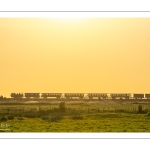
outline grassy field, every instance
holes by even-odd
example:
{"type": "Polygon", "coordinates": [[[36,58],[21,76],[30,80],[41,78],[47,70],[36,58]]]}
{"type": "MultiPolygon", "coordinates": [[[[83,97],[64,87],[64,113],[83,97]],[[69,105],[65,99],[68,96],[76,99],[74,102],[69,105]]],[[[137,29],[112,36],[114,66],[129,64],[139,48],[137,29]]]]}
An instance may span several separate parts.
{"type": "Polygon", "coordinates": [[[19,104],[0,104],[0,131],[3,132],[150,132],[150,112],[149,114],[150,107],[150,103],[132,102],[123,102],[113,101],[100,101],[90,102],[92,101],[86,102],[81,101],[67,102],[65,104],[65,108],[60,106],[60,102],[54,102],[46,104],[33,104],[29,103],[19,104]],[[142,110],[143,111],[139,112],[139,104],[142,105],[142,110]]]}

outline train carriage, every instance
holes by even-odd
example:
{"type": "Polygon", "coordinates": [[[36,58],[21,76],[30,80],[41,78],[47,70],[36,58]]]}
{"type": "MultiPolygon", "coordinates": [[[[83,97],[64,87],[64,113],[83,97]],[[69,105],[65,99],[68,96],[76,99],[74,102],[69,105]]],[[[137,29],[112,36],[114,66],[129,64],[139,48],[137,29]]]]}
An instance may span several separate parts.
{"type": "Polygon", "coordinates": [[[150,94],[145,94],[145,98],[150,99],[150,94]]]}
{"type": "Polygon", "coordinates": [[[109,95],[112,97],[110,98],[115,99],[119,99],[117,98],[122,99],[128,99],[132,96],[131,95],[130,93],[114,93],[109,95]]]}
{"type": "Polygon", "coordinates": [[[95,97],[99,99],[104,99],[108,98],[107,93],[88,93],[88,95],[89,99],[93,99],[95,97]]]}
{"type": "Polygon", "coordinates": [[[40,93],[25,93],[25,97],[28,98],[39,98],[40,97],[40,93]]]}
{"type": "Polygon", "coordinates": [[[65,93],[64,95],[66,99],[75,98],[73,97],[83,99],[84,97],[84,93],[65,93]]]}
{"type": "Polygon", "coordinates": [[[54,98],[52,97],[59,99],[60,99],[62,94],[60,93],[41,93],[42,95],[40,96],[46,99],[49,97],[50,98],[54,98]]]}
{"type": "Polygon", "coordinates": [[[133,98],[137,99],[141,99],[144,98],[144,94],[133,94],[133,98]]]}

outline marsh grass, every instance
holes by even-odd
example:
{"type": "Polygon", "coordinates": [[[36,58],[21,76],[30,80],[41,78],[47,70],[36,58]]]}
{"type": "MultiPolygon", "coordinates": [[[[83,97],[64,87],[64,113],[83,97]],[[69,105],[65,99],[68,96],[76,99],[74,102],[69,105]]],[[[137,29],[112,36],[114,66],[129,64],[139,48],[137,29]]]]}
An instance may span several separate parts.
{"type": "Polygon", "coordinates": [[[16,105],[12,106],[8,105],[0,105],[0,123],[6,123],[10,124],[10,130],[5,132],[150,132],[150,113],[148,112],[150,105],[147,104],[143,105],[143,113],[138,113],[138,103],[132,104],[133,103],[120,102],[122,103],[107,101],[108,102],[98,101],[97,103],[93,102],[79,103],[71,102],[67,104],[64,112],[60,111],[59,107],[57,103],[52,105],[43,104],[39,106],[35,104],[29,105],[16,105]],[[24,108],[22,112],[20,112],[20,108],[24,108]],[[9,107],[9,112],[7,111],[9,107]]]}
{"type": "Polygon", "coordinates": [[[117,114],[111,114],[107,113],[105,114],[101,113],[98,113],[94,114],[88,114],[80,116],[74,116],[76,118],[72,118],[73,116],[62,116],[57,114],[57,115],[44,116],[40,118],[36,118],[16,117],[12,120],[2,121],[11,125],[10,129],[12,130],[6,132],[150,132],[150,126],[149,128],[150,121],[150,117],[146,115],[142,114],[123,114],[125,113],[117,114]]]}

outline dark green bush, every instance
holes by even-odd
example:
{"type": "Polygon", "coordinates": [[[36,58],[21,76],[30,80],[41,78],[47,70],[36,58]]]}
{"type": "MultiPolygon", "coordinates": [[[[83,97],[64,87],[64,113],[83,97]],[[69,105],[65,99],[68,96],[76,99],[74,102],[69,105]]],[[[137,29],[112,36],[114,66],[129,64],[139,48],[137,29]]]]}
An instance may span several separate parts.
{"type": "Polygon", "coordinates": [[[24,120],[24,118],[20,117],[16,118],[19,120],[24,120]]]}
{"type": "Polygon", "coordinates": [[[42,116],[41,118],[46,121],[55,122],[56,122],[62,119],[64,117],[62,115],[56,114],[52,116],[42,116]]]}
{"type": "Polygon", "coordinates": [[[61,112],[65,112],[65,108],[66,110],[65,106],[65,102],[61,102],[59,105],[59,109],[61,112]]]}
{"type": "Polygon", "coordinates": [[[26,112],[28,113],[24,113],[23,116],[29,118],[36,118],[37,117],[36,113],[30,112],[26,112]]]}
{"type": "Polygon", "coordinates": [[[77,120],[82,120],[83,118],[83,116],[79,115],[75,115],[71,117],[72,119],[77,120]]]}
{"type": "Polygon", "coordinates": [[[150,112],[148,112],[147,115],[150,116],[150,112]]]}
{"type": "Polygon", "coordinates": [[[7,118],[3,116],[4,117],[1,117],[0,121],[7,121],[7,118]]]}
{"type": "Polygon", "coordinates": [[[49,117],[47,116],[42,116],[41,118],[44,120],[49,120],[49,117]]]}
{"type": "Polygon", "coordinates": [[[37,112],[38,117],[39,115],[42,116],[48,115],[50,112],[51,114],[51,110],[41,110],[37,112]]]}
{"type": "Polygon", "coordinates": [[[51,116],[49,120],[49,121],[54,122],[56,122],[62,119],[62,116],[58,115],[54,115],[56,116],[51,116]]]}
{"type": "Polygon", "coordinates": [[[14,116],[10,115],[6,117],[9,119],[7,120],[13,120],[14,118],[14,116]]]}

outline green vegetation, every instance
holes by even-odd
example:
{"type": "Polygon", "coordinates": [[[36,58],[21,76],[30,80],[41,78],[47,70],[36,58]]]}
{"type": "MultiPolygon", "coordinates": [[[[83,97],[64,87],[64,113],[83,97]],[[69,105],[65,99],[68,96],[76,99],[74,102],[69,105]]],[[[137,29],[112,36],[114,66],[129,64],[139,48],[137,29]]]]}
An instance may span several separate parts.
{"type": "Polygon", "coordinates": [[[64,103],[64,102],[44,104],[26,104],[4,105],[0,104],[0,131],[3,132],[150,132],[150,125],[149,127],[150,121],[150,104],[148,103],[143,104],[128,102],[123,102],[125,103],[119,102],[109,101],[85,102],[81,101],[79,102],[72,102],[64,103]]]}

